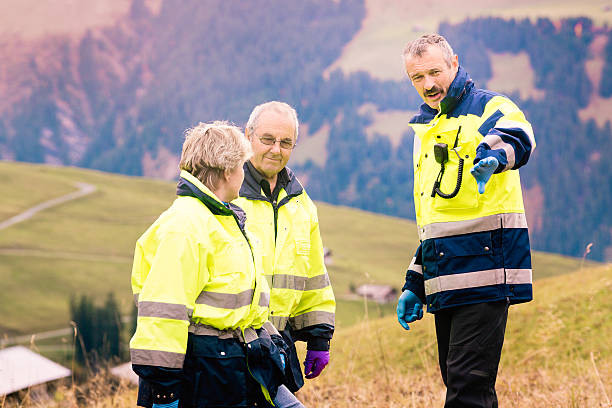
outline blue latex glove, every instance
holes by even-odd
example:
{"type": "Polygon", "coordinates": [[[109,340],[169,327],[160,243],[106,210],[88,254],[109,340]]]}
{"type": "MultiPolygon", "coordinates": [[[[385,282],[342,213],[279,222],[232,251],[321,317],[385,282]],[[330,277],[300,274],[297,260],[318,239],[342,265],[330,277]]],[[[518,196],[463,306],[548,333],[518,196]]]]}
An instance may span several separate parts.
{"type": "Polygon", "coordinates": [[[498,160],[493,157],[486,157],[473,166],[470,172],[477,181],[478,189],[479,193],[483,194],[485,190],[485,186],[488,181],[497,168],[499,164],[498,160]]]}
{"type": "Polygon", "coordinates": [[[419,297],[409,290],[405,290],[399,298],[397,308],[397,316],[400,324],[405,330],[410,330],[408,323],[410,323],[420,319],[423,317],[423,304],[419,298],[419,297]]]}
{"type": "Polygon", "coordinates": [[[155,402],[152,406],[152,408],[178,408],[179,400],[176,400],[171,403],[163,404],[155,404],[155,402]]]}
{"type": "Polygon", "coordinates": [[[319,375],[329,362],[330,358],[330,354],[329,351],[325,351],[307,350],[306,357],[304,363],[305,368],[304,371],[305,376],[308,380],[316,377],[319,375]]]}
{"type": "Polygon", "coordinates": [[[286,365],[285,355],[282,353],[280,353],[280,357],[282,365],[282,370],[284,373],[286,365]]]}

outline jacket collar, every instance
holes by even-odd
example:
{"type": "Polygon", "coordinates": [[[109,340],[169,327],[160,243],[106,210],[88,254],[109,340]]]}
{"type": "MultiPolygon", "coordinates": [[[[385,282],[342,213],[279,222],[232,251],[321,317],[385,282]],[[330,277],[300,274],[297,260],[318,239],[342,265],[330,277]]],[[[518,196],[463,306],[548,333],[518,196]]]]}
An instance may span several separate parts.
{"type": "Polygon", "coordinates": [[[186,171],[182,170],[180,176],[177,186],[177,196],[188,196],[197,198],[215,215],[234,216],[243,230],[246,219],[246,214],[241,208],[234,204],[228,202],[227,206],[214,195],[215,194],[193,175],[186,171]]]}
{"type": "Polygon", "coordinates": [[[474,84],[468,73],[460,65],[458,71],[448,90],[447,94],[440,104],[440,112],[437,110],[424,103],[420,106],[420,112],[410,120],[410,123],[429,123],[438,113],[443,114],[447,114],[457,107],[474,86],[474,84]]]}
{"type": "MultiPolygon", "coordinates": [[[[249,162],[244,163],[244,171],[245,175],[243,183],[241,187],[239,195],[248,199],[266,201],[270,201],[261,191],[261,186],[259,183],[263,178],[249,162]]],[[[291,169],[284,167],[278,175],[283,181],[287,181],[284,187],[288,197],[297,196],[303,192],[303,188],[299,181],[291,169]]]]}
{"type": "Polygon", "coordinates": [[[448,114],[456,107],[471,90],[474,86],[473,82],[468,73],[460,66],[455,78],[449,87],[447,94],[440,104],[440,114],[448,114]]]}

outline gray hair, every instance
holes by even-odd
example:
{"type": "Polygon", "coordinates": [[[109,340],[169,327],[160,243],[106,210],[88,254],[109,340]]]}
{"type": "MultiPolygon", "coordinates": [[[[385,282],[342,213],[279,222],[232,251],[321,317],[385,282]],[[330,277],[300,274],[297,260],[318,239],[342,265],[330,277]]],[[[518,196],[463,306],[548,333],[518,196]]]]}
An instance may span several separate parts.
{"type": "Polygon", "coordinates": [[[453,49],[444,37],[438,34],[425,34],[407,44],[403,52],[403,58],[416,57],[421,57],[427,50],[431,46],[435,46],[442,50],[445,61],[450,68],[452,59],[455,55],[453,49]]]}
{"type": "Polygon", "coordinates": [[[286,103],[277,101],[270,101],[259,105],[254,108],[249,117],[246,127],[250,134],[252,134],[257,126],[260,115],[265,111],[272,110],[278,113],[283,113],[287,115],[294,122],[295,134],[295,139],[297,142],[299,124],[297,116],[295,109],[286,103]]]}
{"type": "Polygon", "coordinates": [[[179,168],[188,172],[194,176],[210,189],[216,189],[223,177],[225,171],[229,171],[243,165],[253,154],[251,145],[239,128],[224,121],[216,121],[212,123],[200,123],[196,126],[185,131],[186,138],[183,145],[179,168]]]}

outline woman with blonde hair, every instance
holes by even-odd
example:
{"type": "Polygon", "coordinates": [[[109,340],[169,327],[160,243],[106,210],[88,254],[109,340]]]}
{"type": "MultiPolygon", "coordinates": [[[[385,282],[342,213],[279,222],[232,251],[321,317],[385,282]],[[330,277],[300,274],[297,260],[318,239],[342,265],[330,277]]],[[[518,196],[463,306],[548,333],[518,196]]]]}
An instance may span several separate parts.
{"type": "Polygon", "coordinates": [[[179,166],[181,170],[175,202],[147,230],[137,241],[132,272],[132,286],[138,309],[137,329],[129,344],[133,368],[140,378],[138,405],[149,407],[253,407],[270,406],[283,380],[284,362],[283,343],[278,333],[268,321],[269,287],[261,271],[255,243],[250,240],[244,228],[245,216],[240,208],[230,203],[237,196],[244,177],[243,165],[252,155],[250,144],[238,128],[225,122],[203,123],[187,131],[179,166]]]}

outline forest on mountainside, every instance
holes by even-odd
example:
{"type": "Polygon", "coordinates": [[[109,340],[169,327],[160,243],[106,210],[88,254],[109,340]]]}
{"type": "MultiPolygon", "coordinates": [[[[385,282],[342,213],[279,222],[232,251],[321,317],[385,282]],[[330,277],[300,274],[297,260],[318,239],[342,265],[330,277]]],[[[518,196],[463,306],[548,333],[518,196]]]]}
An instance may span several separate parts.
{"type": "MultiPolygon", "coordinates": [[[[447,38],[477,85],[482,87],[491,76],[491,63],[487,51],[498,53],[527,51],[536,74],[536,86],[547,94],[540,100],[522,100],[519,95],[509,95],[524,111],[535,132],[537,147],[531,160],[521,171],[524,186],[529,188],[539,184],[544,195],[541,227],[531,229],[532,245],[539,250],[578,256],[582,256],[588,243],[593,242],[591,257],[604,260],[604,250],[611,245],[612,214],[612,163],[601,154],[612,149],[612,134],[609,121],[601,128],[592,120],[582,123],[577,112],[588,104],[592,89],[585,71],[585,64],[594,29],[589,19],[581,18],[563,20],[557,27],[549,19],[539,19],[535,23],[497,18],[482,18],[457,24],[441,24],[439,32],[447,38]],[[581,35],[576,35],[577,25],[581,26],[581,35]]],[[[344,106],[342,124],[333,126],[328,146],[328,161],[323,169],[312,165],[303,169],[325,177],[328,182],[309,187],[313,196],[328,202],[348,205],[393,215],[414,217],[411,172],[412,135],[407,134],[394,152],[387,137],[378,137],[368,143],[364,131],[369,119],[358,115],[354,105],[344,106]]],[[[406,100],[391,98],[391,103],[381,104],[379,108],[405,109],[406,100]]],[[[365,81],[358,83],[363,86],[356,94],[371,94],[370,85],[376,87],[378,83],[365,81]]],[[[612,50],[608,41],[608,62],[612,50]]],[[[327,120],[331,122],[335,116],[333,111],[327,120]]],[[[418,103],[411,98],[412,109],[418,103]]],[[[395,90],[404,92],[400,85],[395,90]]],[[[601,86],[606,78],[604,73],[601,86]]]]}
{"type": "MultiPolygon", "coordinates": [[[[78,41],[58,36],[36,43],[31,50],[23,50],[18,63],[4,57],[0,67],[14,75],[9,82],[28,92],[3,95],[4,103],[0,103],[0,158],[86,167],[133,175],[142,175],[145,154],[156,159],[162,150],[179,155],[183,130],[199,122],[224,118],[242,126],[254,105],[275,98],[293,104],[312,135],[325,124],[330,126],[325,165],[308,162],[294,169],[308,182],[308,190],[314,199],[414,219],[412,196],[412,133],[406,132],[396,148],[385,134],[367,138],[365,129],[374,119],[360,108],[368,102],[383,110],[415,111],[421,102],[408,81],[380,81],[363,72],[348,74],[338,71],[323,75],[358,31],[365,15],[364,2],[315,0],[288,3],[278,0],[251,2],[200,1],[196,0],[164,0],[159,14],[152,14],[142,0],[134,0],[129,16],[107,28],[91,30],[78,41]]],[[[595,27],[588,18],[553,20],[507,20],[492,17],[441,25],[439,31],[447,37],[477,85],[482,87],[492,75],[490,53],[526,51],[535,72],[535,85],[546,95],[541,99],[523,99],[518,95],[509,95],[524,111],[534,127],[538,148],[521,174],[526,188],[540,187],[544,196],[540,214],[541,224],[530,229],[534,249],[581,257],[588,242],[594,243],[590,257],[603,261],[606,248],[611,246],[612,214],[612,166],[603,154],[612,149],[611,125],[599,126],[593,121],[583,122],[577,114],[590,100],[593,90],[584,68],[595,33],[612,35],[608,28],[595,27]]],[[[599,94],[609,96],[612,92],[612,38],[607,44],[599,94]]],[[[0,51],[10,48],[0,41],[0,51]]]]}

